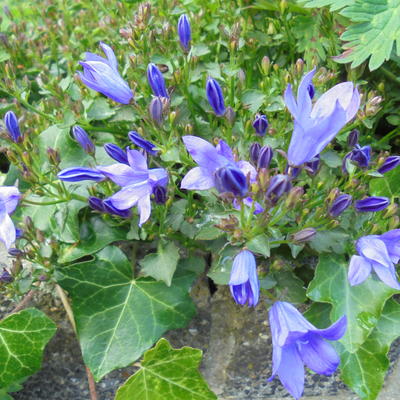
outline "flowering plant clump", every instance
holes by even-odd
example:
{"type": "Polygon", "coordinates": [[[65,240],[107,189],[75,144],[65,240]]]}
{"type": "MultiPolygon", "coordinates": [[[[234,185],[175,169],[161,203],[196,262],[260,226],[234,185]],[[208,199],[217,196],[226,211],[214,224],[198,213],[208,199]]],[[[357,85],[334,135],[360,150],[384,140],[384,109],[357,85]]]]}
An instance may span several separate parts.
{"type": "MultiPolygon", "coordinates": [[[[142,368],[154,368],[151,360],[177,363],[156,373],[183,390],[174,398],[217,398],[197,371],[198,364],[187,364],[182,353],[196,350],[185,348],[179,354],[164,340],[157,342],[166,331],[187,326],[196,310],[190,295],[191,288],[206,277],[227,300],[248,313],[263,309],[273,349],[265,352],[265,364],[295,399],[302,397],[308,373],[303,366],[321,375],[333,375],[339,368],[343,381],[363,399],[376,399],[389,366],[386,355],[392,341],[400,336],[400,304],[393,297],[400,289],[396,270],[400,257],[398,155],[383,151],[380,142],[374,143],[369,131],[378,118],[379,101],[371,95],[360,76],[338,74],[319,66],[317,59],[294,63],[275,52],[276,64],[261,53],[253,38],[262,37],[258,20],[249,11],[248,20],[232,21],[232,28],[222,28],[216,47],[204,39],[205,29],[198,9],[175,4],[173,13],[155,11],[148,2],[137,6],[133,23],[129,18],[121,22],[119,40],[108,40],[106,35],[86,42],[83,62],[79,52],[61,62],[63,73],[47,83],[43,77],[20,79],[10,62],[5,67],[1,88],[7,95],[2,148],[10,165],[0,188],[0,241],[9,257],[0,272],[0,289],[9,298],[22,299],[42,288],[60,295],[80,342],[94,400],[95,386],[108,372],[131,365],[146,352],[142,368]],[[93,53],[97,41],[106,58],[93,53]],[[180,374],[192,370],[187,382],[180,374]],[[371,364],[368,354],[380,361],[371,364]]],[[[26,363],[26,348],[8,344],[1,330],[14,317],[22,334],[42,335],[24,341],[32,342],[40,362],[43,347],[55,331],[52,322],[32,308],[6,318],[0,323],[0,359],[14,358],[20,362],[0,367],[0,390],[34,373],[36,365],[25,370],[14,367],[26,363]]],[[[117,391],[116,398],[167,398],[175,389],[136,375],[117,391]]],[[[133,5],[119,5],[122,15],[133,5]]]]}

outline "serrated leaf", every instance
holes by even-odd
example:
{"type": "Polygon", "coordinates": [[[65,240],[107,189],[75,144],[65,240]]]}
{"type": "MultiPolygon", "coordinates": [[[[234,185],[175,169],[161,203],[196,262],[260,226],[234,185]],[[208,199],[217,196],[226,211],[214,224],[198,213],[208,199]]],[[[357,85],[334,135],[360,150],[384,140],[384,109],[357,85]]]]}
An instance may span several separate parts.
{"type": "Polygon", "coordinates": [[[167,287],[163,282],[158,282],[150,278],[133,278],[132,266],[119,248],[109,246],[98,253],[93,261],[85,262],[62,268],[59,272],[58,282],[70,294],[80,342],[85,363],[91,370],[96,380],[100,380],[107,373],[117,368],[124,367],[132,363],[146,350],[154,344],[166,330],[184,327],[194,315],[195,307],[188,293],[195,274],[187,273],[176,274],[171,287],[167,287]]]}
{"type": "Polygon", "coordinates": [[[349,26],[346,31],[342,34],[341,39],[347,42],[343,47],[350,50],[335,60],[342,63],[352,62],[351,67],[355,68],[370,57],[369,68],[371,71],[376,69],[385,61],[389,59],[395,43],[397,41],[397,51],[400,55],[400,0],[356,0],[353,4],[343,9],[340,13],[355,23],[349,26]]]}
{"type": "Polygon", "coordinates": [[[388,352],[393,341],[400,336],[400,305],[394,300],[390,299],[386,303],[376,327],[369,336],[367,340],[361,346],[356,353],[350,353],[344,350],[342,345],[338,347],[341,351],[341,376],[344,382],[358,394],[362,400],[375,400],[381,389],[389,366],[388,352]]]}
{"type": "Polygon", "coordinates": [[[59,263],[67,263],[78,259],[85,256],[90,255],[102,249],[109,244],[116,241],[125,240],[127,235],[127,231],[121,227],[114,227],[109,225],[99,217],[92,217],[89,221],[85,221],[80,227],[79,237],[79,241],[71,245],[63,246],[60,254],[59,263]]]}
{"type": "Polygon", "coordinates": [[[387,299],[397,292],[383,283],[374,276],[370,276],[363,284],[355,286],[350,286],[347,277],[348,264],[343,257],[336,255],[321,255],[316,270],[315,275],[308,288],[307,292],[307,296],[314,301],[330,303],[333,307],[330,315],[331,320],[335,321],[346,314],[348,321],[348,325],[346,333],[341,342],[348,352],[355,352],[364,343],[368,336],[375,327],[379,319],[384,305],[387,299]]]}
{"type": "Polygon", "coordinates": [[[54,334],[56,330],[56,326],[47,316],[37,309],[29,308],[8,316],[0,322],[0,387],[3,388],[28,376],[40,369],[44,347],[54,334]]]}
{"type": "Polygon", "coordinates": [[[191,347],[184,347],[180,349],[173,349],[167,340],[162,337],[153,349],[147,351],[141,364],[141,368],[132,376],[118,389],[115,400],[140,400],[144,399],[153,400],[216,400],[217,396],[210,390],[206,382],[198,370],[202,357],[202,351],[191,347]]]}
{"type": "Polygon", "coordinates": [[[146,255],[139,263],[145,276],[150,276],[157,280],[163,281],[167,286],[171,285],[172,278],[176,269],[179,259],[179,250],[172,241],[164,246],[161,244],[158,246],[157,253],[146,255]]]}

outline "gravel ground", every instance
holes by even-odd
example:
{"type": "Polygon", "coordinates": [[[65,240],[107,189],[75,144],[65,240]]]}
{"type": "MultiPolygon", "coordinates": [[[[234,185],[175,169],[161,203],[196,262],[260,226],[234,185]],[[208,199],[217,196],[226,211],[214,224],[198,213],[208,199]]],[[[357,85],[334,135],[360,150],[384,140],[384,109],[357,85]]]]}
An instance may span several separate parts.
{"type": "MultiPolygon", "coordinates": [[[[187,328],[168,332],[165,336],[174,347],[191,346],[204,350],[204,358],[201,371],[220,400],[260,400],[288,398],[288,394],[277,379],[266,382],[271,373],[271,341],[264,301],[256,309],[239,308],[232,302],[228,288],[221,288],[211,297],[205,280],[197,283],[192,292],[193,297],[198,307],[198,313],[187,328]]],[[[44,356],[43,368],[25,382],[23,390],[13,394],[14,400],[80,400],[89,399],[89,391],[79,346],[59,300],[48,294],[34,297],[30,305],[38,307],[57,323],[58,329],[56,334],[47,346],[44,356]]],[[[357,398],[339,379],[338,374],[328,377],[307,373],[304,395],[316,400],[352,400],[357,398]]],[[[99,400],[112,400],[118,387],[135,371],[137,367],[133,366],[109,373],[97,386],[99,400]]],[[[392,363],[400,357],[400,340],[392,348],[390,355],[392,363]]],[[[7,302],[2,302],[0,313],[8,310],[7,302]]]]}

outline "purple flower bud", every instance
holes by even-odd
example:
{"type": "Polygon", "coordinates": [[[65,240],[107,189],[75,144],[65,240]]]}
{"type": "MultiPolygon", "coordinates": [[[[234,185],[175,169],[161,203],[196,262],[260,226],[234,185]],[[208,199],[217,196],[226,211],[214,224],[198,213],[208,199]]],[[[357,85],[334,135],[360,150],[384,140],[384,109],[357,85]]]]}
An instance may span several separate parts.
{"type": "Polygon", "coordinates": [[[5,283],[9,283],[13,282],[14,279],[10,274],[4,267],[3,270],[0,274],[0,282],[5,283]]]}
{"type": "Polygon", "coordinates": [[[399,165],[400,163],[400,156],[389,156],[384,162],[381,166],[377,171],[382,174],[383,174],[393,169],[399,165]]]}
{"type": "Polygon", "coordinates": [[[185,52],[189,52],[188,51],[190,47],[191,35],[191,28],[190,23],[188,17],[184,14],[180,16],[178,23],[178,27],[177,27],[180,43],[185,52]]]}
{"type": "Polygon", "coordinates": [[[315,94],[315,89],[312,83],[311,82],[308,86],[308,88],[307,88],[310,98],[313,99],[315,94]]]}
{"type": "Polygon", "coordinates": [[[351,205],[352,201],[352,196],[348,194],[343,194],[341,195],[340,195],[333,201],[331,206],[329,210],[329,214],[333,217],[337,217],[338,216],[351,205]]]}
{"type": "Polygon", "coordinates": [[[210,77],[208,77],[206,85],[206,94],[210,105],[213,109],[216,115],[220,116],[224,115],[225,111],[225,107],[223,94],[220,86],[216,80],[210,77]]]}
{"type": "Polygon", "coordinates": [[[91,196],[88,199],[88,203],[91,208],[97,211],[101,212],[105,212],[105,208],[103,204],[103,200],[97,197],[91,196]]]}
{"type": "Polygon", "coordinates": [[[154,200],[156,204],[165,204],[165,203],[167,199],[167,191],[165,187],[160,185],[156,185],[153,190],[154,200]]]}
{"type": "Polygon", "coordinates": [[[298,167],[294,167],[294,166],[287,165],[285,169],[285,174],[289,175],[292,178],[296,178],[301,172],[302,168],[298,167]]]}
{"type": "Polygon", "coordinates": [[[317,232],[315,228],[306,228],[302,230],[295,233],[292,237],[293,241],[299,243],[303,243],[309,241],[313,238],[314,238],[317,232]]]}
{"type": "Polygon", "coordinates": [[[364,146],[362,147],[358,145],[356,145],[354,149],[349,153],[345,156],[343,165],[345,169],[345,160],[348,158],[352,161],[356,163],[359,167],[363,168],[367,168],[369,164],[370,160],[371,152],[371,148],[368,144],[368,146],[364,146]]]}
{"type": "Polygon", "coordinates": [[[124,164],[128,164],[128,161],[127,156],[125,151],[123,150],[118,146],[112,143],[107,143],[103,146],[108,155],[115,160],[119,162],[124,164]]]}
{"type": "Polygon", "coordinates": [[[129,218],[131,217],[131,213],[130,209],[122,210],[119,209],[112,205],[111,201],[110,201],[107,199],[103,201],[104,208],[106,212],[107,212],[110,214],[119,216],[123,218],[129,218]]]}
{"type": "Polygon", "coordinates": [[[235,167],[229,165],[220,168],[216,170],[214,178],[215,178],[215,186],[220,193],[228,192],[232,193],[236,196],[243,196],[247,193],[248,189],[245,175],[243,173],[241,170],[235,167]]]}
{"type": "Polygon", "coordinates": [[[320,156],[319,154],[313,158],[311,161],[305,163],[306,168],[305,168],[308,173],[312,176],[316,175],[319,169],[320,163],[320,156]]]}
{"type": "Polygon", "coordinates": [[[74,138],[80,145],[86,153],[90,154],[94,154],[95,152],[95,147],[93,143],[84,129],[77,125],[72,128],[74,138]]]}
{"type": "Polygon", "coordinates": [[[161,72],[154,63],[150,63],[148,66],[147,71],[147,75],[148,81],[155,96],[169,98],[168,92],[167,92],[164,78],[161,72]]]}
{"type": "Polygon", "coordinates": [[[291,189],[291,185],[290,178],[288,175],[279,174],[277,175],[272,177],[270,184],[267,190],[266,195],[268,197],[275,197],[275,200],[276,199],[280,198],[283,194],[287,192],[291,189]]]}
{"type": "Polygon", "coordinates": [[[246,304],[250,307],[257,305],[259,298],[259,292],[260,290],[256,267],[256,261],[253,253],[247,250],[242,250],[234,259],[231,272],[229,284],[231,293],[236,303],[242,305],[246,304]]]}
{"type": "Polygon", "coordinates": [[[19,249],[15,248],[11,248],[8,250],[8,254],[14,257],[18,257],[22,255],[23,253],[24,252],[19,249]]]}
{"type": "Polygon", "coordinates": [[[263,136],[265,135],[269,124],[266,116],[261,114],[257,114],[254,121],[253,122],[253,127],[258,135],[263,136]]]}
{"type": "Polygon", "coordinates": [[[156,146],[152,143],[144,139],[135,131],[130,131],[128,134],[129,139],[135,144],[140,147],[144,149],[147,152],[152,155],[156,155],[158,151],[154,150],[153,150],[156,146]]]}
{"type": "Polygon", "coordinates": [[[352,148],[358,144],[359,136],[359,132],[356,128],[349,133],[347,140],[347,143],[350,148],[352,148]]]}
{"type": "Polygon", "coordinates": [[[150,103],[149,108],[149,113],[154,122],[158,125],[162,124],[163,114],[163,105],[161,100],[160,97],[154,97],[150,103]]]}
{"type": "Polygon", "coordinates": [[[368,197],[364,199],[356,201],[355,203],[355,207],[358,212],[375,212],[380,211],[384,209],[390,204],[390,200],[388,198],[384,197],[378,197],[372,196],[374,197],[368,197]]]}
{"type": "Polygon", "coordinates": [[[225,117],[230,124],[233,125],[235,120],[236,114],[232,107],[228,106],[226,109],[225,117]]]}
{"type": "Polygon", "coordinates": [[[259,153],[257,165],[257,168],[268,168],[271,162],[273,155],[273,151],[271,147],[267,146],[263,146],[260,150],[259,153]]]}
{"type": "Polygon", "coordinates": [[[84,180],[92,180],[98,182],[104,180],[105,176],[101,173],[95,169],[91,168],[83,167],[72,167],[63,170],[57,174],[59,179],[64,181],[71,182],[76,182],[84,180]]]}
{"type": "Polygon", "coordinates": [[[9,111],[5,114],[4,121],[10,138],[16,143],[22,140],[22,136],[20,130],[17,117],[13,111],[9,111]]]}
{"type": "Polygon", "coordinates": [[[249,152],[250,156],[250,160],[254,163],[253,164],[257,165],[258,160],[260,151],[261,149],[261,145],[258,143],[253,143],[250,147],[249,152]]]}
{"type": "Polygon", "coordinates": [[[16,239],[21,238],[23,236],[24,232],[22,229],[16,228],[16,239]]]}

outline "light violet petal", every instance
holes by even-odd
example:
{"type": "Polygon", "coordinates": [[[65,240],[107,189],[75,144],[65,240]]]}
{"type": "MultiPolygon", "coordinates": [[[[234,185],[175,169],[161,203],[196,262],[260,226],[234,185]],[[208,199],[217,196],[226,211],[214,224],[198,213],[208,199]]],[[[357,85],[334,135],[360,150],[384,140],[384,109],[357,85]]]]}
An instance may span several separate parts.
{"type": "Polygon", "coordinates": [[[297,101],[297,119],[302,120],[303,116],[309,116],[311,112],[312,106],[312,101],[309,92],[309,87],[312,82],[313,77],[316,71],[315,67],[303,77],[300,83],[298,88],[297,101]]]}
{"type": "Polygon", "coordinates": [[[318,334],[324,338],[324,339],[331,340],[338,340],[343,337],[346,331],[347,327],[347,317],[344,315],[329,327],[324,329],[317,329],[310,332],[312,332],[318,334]]]}
{"type": "Polygon", "coordinates": [[[89,52],[85,52],[85,61],[92,61],[103,62],[107,63],[108,61],[107,59],[96,54],[89,52]]]}
{"type": "Polygon", "coordinates": [[[153,184],[156,185],[163,186],[167,186],[168,180],[168,174],[166,170],[162,168],[154,168],[156,169],[151,169],[147,172],[149,172],[149,177],[153,184]]]}
{"type": "Polygon", "coordinates": [[[392,262],[389,256],[386,246],[384,242],[378,238],[372,235],[368,236],[364,236],[357,240],[356,245],[357,250],[359,254],[368,259],[375,262],[379,263],[384,266],[391,266],[392,262]]]}
{"type": "Polygon", "coordinates": [[[137,150],[135,150],[127,149],[127,156],[129,164],[133,169],[138,170],[143,170],[147,171],[147,162],[145,156],[137,150]]]}
{"type": "Polygon", "coordinates": [[[14,211],[18,204],[21,194],[16,186],[1,186],[0,189],[0,201],[3,202],[6,208],[7,213],[10,214],[14,211]]]}
{"type": "Polygon", "coordinates": [[[15,227],[9,215],[8,214],[4,203],[0,203],[0,241],[3,242],[7,249],[9,249],[15,241],[16,237],[16,232],[15,227]]]}
{"type": "Polygon", "coordinates": [[[217,146],[216,147],[217,152],[222,156],[228,159],[229,161],[234,162],[234,159],[233,154],[231,149],[228,145],[224,140],[220,140],[217,146]]]}
{"type": "Polygon", "coordinates": [[[215,148],[208,142],[198,137],[187,135],[189,136],[183,136],[182,139],[189,153],[199,166],[212,172],[221,167],[229,163],[229,160],[219,154],[215,148]]]}
{"type": "Polygon", "coordinates": [[[142,197],[137,204],[139,213],[140,215],[139,226],[141,226],[149,219],[151,212],[151,206],[150,195],[142,197]]]}
{"type": "Polygon", "coordinates": [[[288,84],[286,89],[284,93],[284,100],[286,105],[293,117],[297,119],[298,112],[297,108],[297,104],[293,94],[292,88],[291,84],[288,84]]]}
{"type": "Polygon", "coordinates": [[[206,190],[211,189],[214,185],[214,180],[212,176],[207,169],[199,167],[195,167],[188,172],[184,177],[181,182],[181,188],[189,190],[206,190]]]}
{"type": "Polygon", "coordinates": [[[111,47],[106,44],[102,42],[100,42],[100,46],[107,57],[108,63],[113,70],[118,73],[118,63],[114,53],[111,47]]]}
{"type": "Polygon", "coordinates": [[[292,345],[283,347],[282,350],[281,361],[278,369],[277,370],[277,374],[279,378],[283,385],[293,397],[297,400],[302,396],[304,388],[304,368],[303,363],[299,354],[294,344],[292,345]]]}
{"type": "Polygon", "coordinates": [[[244,283],[249,280],[249,274],[251,270],[256,271],[256,264],[254,255],[248,250],[243,250],[235,256],[232,266],[232,270],[230,276],[229,285],[239,285],[244,283]]]}
{"type": "Polygon", "coordinates": [[[122,189],[116,193],[108,199],[111,204],[116,208],[120,210],[125,210],[130,208],[137,204],[140,199],[151,194],[153,188],[146,182],[140,184],[127,186],[122,189]]]}
{"type": "Polygon", "coordinates": [[[390,267],[383,266],[377,263],[372,263],[375,272],[381,281],[390,287],[397,290],[400,290],[400,284],[398,281],[395,270],[394,265],[388,266],[390,267]]]}
{"type": "Polygon", "coordinates": [[[149,175],[147,171],[138,170],[136,171],[126,164],[119,163],[108,166],[98,166],[97,169],[99,171],[115,183],[120,186],[126,186],[143,182],[147,181],[149,175]]]}
{"type": "Polygon", "coordinates": [[[371,272],[372,265],[370,261],[361,256],[353,255],[350,261],[348,275],[348,280],[351,286],[358,285],[365,281],[371,272]]]}
{"type": "Polygon", "coordinates": [[[327,91],[318,99],[313,108],[311,114],[311,119],[322,118],[326,118],[334,112],[335,104],[338,101],[340,105],[346,112],[346,122],[347,122],[355,115],[354,110],[357,105],[356,113],[358,108],[357,103],[357,96],[354,92],[355,90],[354,86],[352,82],[344,82],[336,85],[327,91]],[[347,114],[348,110],[350,114],[347,114]],[[348,118],[349,115],[351,118],[348,118]]]}
{"type": "Polygon", "coordinates": [[[256,181],[257,175],[257,171],[249,162],[241,160],[237,162],[237,165],[241,171],[242,171],[245,176],[249,175],[250,177],[250,182],[253,183],[256,181]]]}
{"type": "Polygon", "coordinates": [[[326,341],[316,334],[310,334],[306,340],[297,342],[298,348],[302,360],[306,366],[316,373],[324,375],[330,375],[335,372],[340,362],[340,358],[331,344],[326,341]]]}

